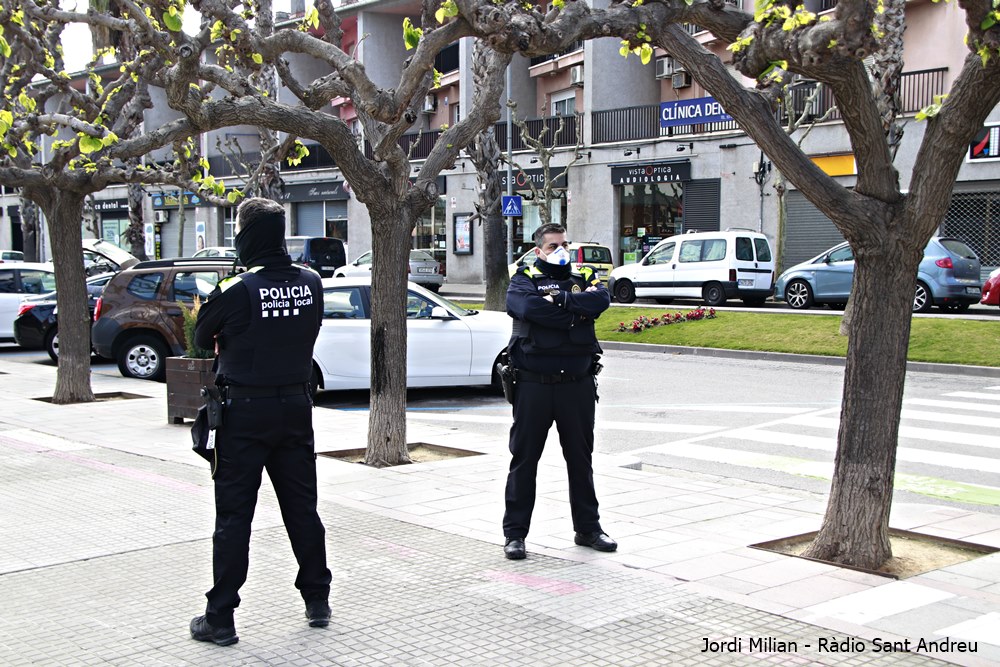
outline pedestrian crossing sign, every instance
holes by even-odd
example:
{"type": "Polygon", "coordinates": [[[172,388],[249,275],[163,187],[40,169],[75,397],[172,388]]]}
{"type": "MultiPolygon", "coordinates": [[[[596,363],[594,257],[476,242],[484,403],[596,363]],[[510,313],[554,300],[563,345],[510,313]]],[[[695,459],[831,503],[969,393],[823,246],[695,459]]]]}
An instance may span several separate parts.
{"type": "Polygon", "coordinates": [[[502,195],[502,215],[505,217],[519,217],[523,215],[522,210],[522,197],[518,195],[502,195]]]}

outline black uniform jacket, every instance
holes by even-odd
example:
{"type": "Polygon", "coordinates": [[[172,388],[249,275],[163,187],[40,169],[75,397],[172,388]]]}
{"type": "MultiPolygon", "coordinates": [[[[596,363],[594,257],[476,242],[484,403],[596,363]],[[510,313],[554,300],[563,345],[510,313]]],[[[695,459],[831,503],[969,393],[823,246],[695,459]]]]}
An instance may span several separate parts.
{"type": "Polygon", "coordinates": [[[610,295],[590,266],[584,266],[578,274],[567,267],[553,266],[538,260],[535,265],[520,268],[511,279],[506,298],[507,312],[515,321],[509,352],[515,367],[538,373],[564,372],[574,374],[586,373],[594,355],[601,352],[594,329],[594,320],[610,306],[610,295]],[[544,298],[547,294],[553,297],[553,304],[544,298]],[[591,291],[586,291],[588,287],[596,287],[591,291]]]}

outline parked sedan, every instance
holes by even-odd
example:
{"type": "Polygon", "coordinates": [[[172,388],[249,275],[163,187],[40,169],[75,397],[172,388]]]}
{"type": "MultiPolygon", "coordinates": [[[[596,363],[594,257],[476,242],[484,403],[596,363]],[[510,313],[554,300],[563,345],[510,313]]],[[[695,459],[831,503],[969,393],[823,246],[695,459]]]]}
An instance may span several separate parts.
{"type": "MultiPolygon", "coordinates": [[[[440,263],[428,252],[421,250],[410,250],[409,259],[408,280],[434,292],[438,292],[444,281],[444,275],[440,263]]],[[[372,265],[373,252],[369,251],[360,256],[353,262],[337,269],[334,275],[336,277],[357,277],[370,276],[372,265]]]]}
{"type": "MultiPolygon", "coordinates": [[[[494,367],[511,336],[512,319],[503,312],[467,310],[411,282],[407,290],[407,387],[486,385],[500,386],[494,367]]],[[[314,388],[331,390],[366,389],[370,387],[370,329],[371,297],[370,278],[364,277],[323,279],[324,293],[324,320],[314,350],[314,388]]]]}
{"type": "MultiPolygon", "coordinates": [[[[19,346],[28,349],[45,349],[53,361],[58,361],[58,333],[56,291],[27,298],[21,303],[13,325],[14,339],[19,346]]],[[[97,300],[101,295],[105,286],[115,274],[107,273],[87,278],[86,285],[88,300],[88,309],[92,318],[97,300]]]]}
{"type": "MultiPolygon", "coordinates": [[[[933,304],[945,310],[965,311],[971,304],[979,302],[982,290],[979,258],[961,239],[934,236],[925,248],[923,258],[919,266],[912,310],[916,312],[927,312],[933,304]]],[[[787,301],[790,308],[806,309],[815,304],[828,304],[832,307],[842,307],[848,299],[852,287],[855,262],[853,252],[849,245],[845,242],[807,261],[789,268],[780,275],[775,285],[775,301],[787,301]]]]}

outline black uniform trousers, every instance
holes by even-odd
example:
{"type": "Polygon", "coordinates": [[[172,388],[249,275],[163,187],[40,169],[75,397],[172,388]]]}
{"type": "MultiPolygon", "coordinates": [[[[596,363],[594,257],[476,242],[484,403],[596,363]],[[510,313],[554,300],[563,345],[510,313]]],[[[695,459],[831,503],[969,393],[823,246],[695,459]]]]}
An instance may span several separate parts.
{"type": "Polygon", "coordinates": [[[509,446],[512,456],[505,492],[506,510],[503,523],[504,537],[522,539],[527,536],[536,496],[536,473],[550,427],[555,420],[564,459],[567,467],[572,520],[576,531],[587,533],[601,530],[593,478],[592,461],[596,396],[594,378],[588,375],[577,381],[553,384],[519,381],[516,386],[509,446]]]}
{"type": "Polygon", "coordinates": [[[213,566],[214,586],[207,593],[206,619],[215,627],[233,625],[233,610],[240,605],[239,589],[247,579],[251,525],[263,472],[265,468],[278,500],[282,517],[299,568],[295,583],[305,602],[328,599],[332,576],[326,564],[325,530],[317,511],[317,484],[311,400],[304,394],[261,398],[235,398],[227,403],[224,425],[218,430],[217,443],[219,461],[215,478],[216,523],[213,538],[213,566]]]}

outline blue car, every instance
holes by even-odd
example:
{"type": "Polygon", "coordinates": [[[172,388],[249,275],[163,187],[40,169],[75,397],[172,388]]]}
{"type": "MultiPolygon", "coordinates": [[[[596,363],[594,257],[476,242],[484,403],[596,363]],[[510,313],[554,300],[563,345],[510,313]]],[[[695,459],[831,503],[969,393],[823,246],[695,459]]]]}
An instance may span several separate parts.
{"type": "MultiPolygon", "coordinates": [[[[924,256],[919,266],[912,312],[927,312],[934,304],[944,310],[965,311],[972,303],[978,303],[982,292],[980,259],[960,238],[933,237],[924,250],[924,256]]],[[[855,262],[853,252],[848,243],[844,242],[803,263],[795,265],[782,273],[776,282],[774,300],[787,302],[793,309],[807,309],[816,304],[826,304],[833,308],[843,308],[851,292],[855,262]]]]}

